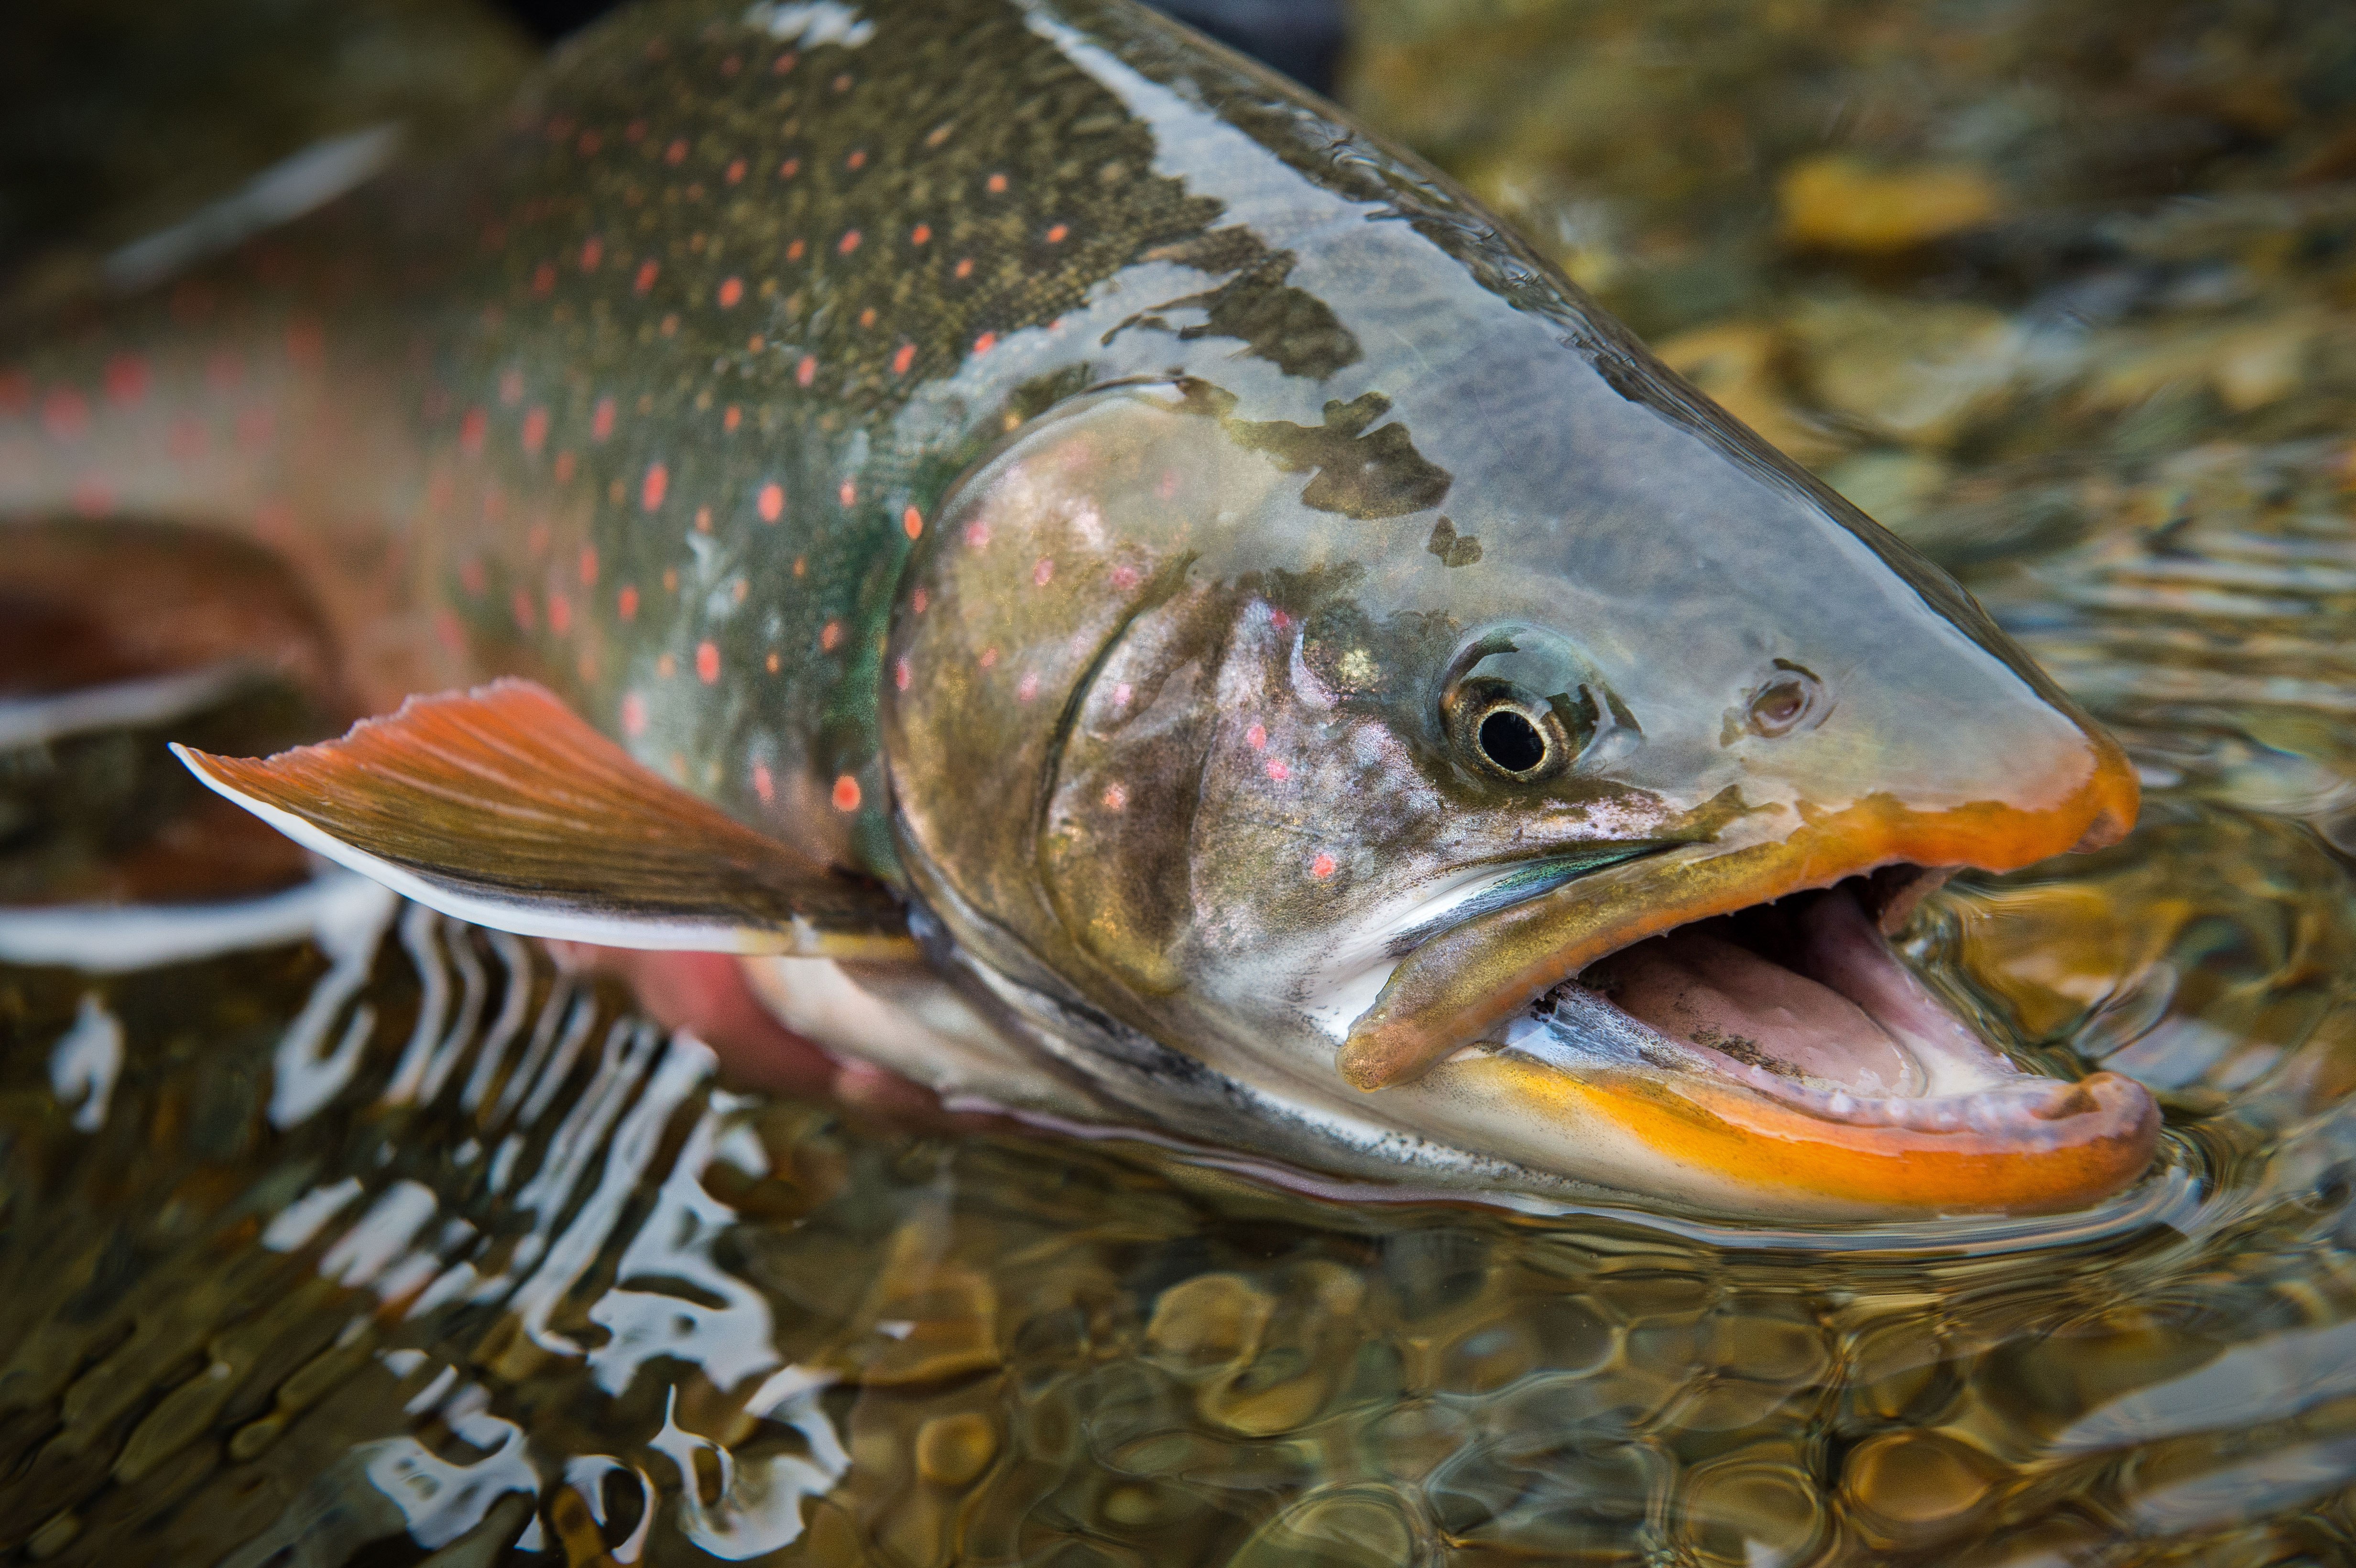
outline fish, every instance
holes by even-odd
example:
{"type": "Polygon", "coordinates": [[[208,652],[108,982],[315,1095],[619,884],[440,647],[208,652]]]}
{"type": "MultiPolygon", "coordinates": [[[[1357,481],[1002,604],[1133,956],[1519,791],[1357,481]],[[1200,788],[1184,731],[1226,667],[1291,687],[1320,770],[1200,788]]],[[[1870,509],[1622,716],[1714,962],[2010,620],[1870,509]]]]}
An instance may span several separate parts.
{"type": "Polygon", "coordinates": [[[345,141],[135,251],[137,265],[67,306],[0,317],[0,593],[81,616],[158,670],[221,658],[312,671],[364,718],[341,738],[255,760],[178,748],[198,778],[305,846],[442,912],[501,932],[646,953],[723,954],[786,1029],[940,1095],[1069,1128],[1119,1126],[1307,1171],[1492,1201],[1575,1200],[1820,1221],[2083,1209],[2136,1182],[2158,1147],[2152,1095],[2115,1072],[2064,1081],[2019,1066],[1900,955],[1890,936],[1955,868],[2000,872],[2118,841],[2136,818],[2137,778],[2122,751],[1944,574],[1670,372],[1550,263],[1444,177],[1284,80],[1127,0],[646,0],[580,35],[460,154],[404,155],[398,126],[345,141]],[[241,579],[265,603],[242,641],[192,608],[193,585],[241,579]]]}

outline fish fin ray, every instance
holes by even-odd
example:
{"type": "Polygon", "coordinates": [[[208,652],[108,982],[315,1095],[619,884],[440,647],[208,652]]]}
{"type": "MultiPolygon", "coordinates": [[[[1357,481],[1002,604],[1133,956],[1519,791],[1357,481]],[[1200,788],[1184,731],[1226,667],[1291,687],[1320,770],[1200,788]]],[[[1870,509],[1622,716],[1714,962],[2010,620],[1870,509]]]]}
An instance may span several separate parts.
{"type": "Polygon", "coordinates": [[[532,682],[507,678],[472,690],[411,699],[393,715],[361,721],[341,739],[254,760],[173,747],[201,781],[312,849],[444,912],[492,929],[628,948],[707,950],[884,958],[913,953],[902,904],[883,885],[818,863],[663,779],[584,721],[551,692],[532,682]],[[572,814],[549,810],[550,782],[557,779],[572,814]]]}

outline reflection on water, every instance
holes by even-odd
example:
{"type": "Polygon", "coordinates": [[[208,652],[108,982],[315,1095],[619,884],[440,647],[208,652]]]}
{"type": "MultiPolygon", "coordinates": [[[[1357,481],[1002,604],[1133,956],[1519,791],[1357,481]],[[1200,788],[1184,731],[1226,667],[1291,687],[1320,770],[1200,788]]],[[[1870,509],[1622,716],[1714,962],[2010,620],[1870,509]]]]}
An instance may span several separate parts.
{"type": "Polygon", "coordinates": [[[1964,1247],[1935,1225],[1873,1247],[1711,1244],[1621,1215],[1520,1217],[1459,1205],[1333,1203],[1295,1195],[1142,1145],[1002,1135],[928,1139],[718,1087],[707,1050],[649,1027],[606,985],[563,975],[533,944],[456,924],[340,874],[241,911],[151,910],[128,929],[139,965],[54,963],[105,928],[2,915],[6,1225],[0,1249],[0,1543],[48,1561],[266,1563],[744,1561],[892,1563],[2111,1562],[2199,1541],[2344,1562],[2356,1457],[2356,1264],[2348,1252],[2351,894],[2340,861],[2306,829],[2230,805],[2182,800],[2113,852],[1954,890],[1915,929],[1917,955],[1994,1027],[2064,1069],[2095,1057],[2162,1090],[2193,1200],[2038,1247],[1964,1247]]]}
{"type": "MultiPolygon", "coordinates": [[[[750,1562],[1096,1564],[2325,1564],[2356,1561],[2355,908],[2344,854],[2356,848],[2356,529],[2351,529],[2356,37],[2341,6],[1541,0],[1494,8],[1369,0],[1354,93],[1370,113],[1446,159],[1745,419],[1944,560],[2131,747],[2152,795],[2126,844],[1937,894],[1907,938],[1932,979],[2025,1057],[2066,1076],[2098,1063],[2151,1085],[2169,1115],[2161,1169],[2102,1213],[2011,1225],[1791,1233],[1283,1190],[1227,1162],[1141,1142],[1001,1132],[937,1138],[720,1086],[707,1050],[649,1027],[609,983],[562,973],[538,945],[455,924],[340,875],[235,903],[0,914],[0,1551],[50,1563],[294,1564],[750,1562]]],[[[283,882],[276,850],[184,829],[189,801],[144,731],[27,743],[0,754],[0,897],[155,899],[283,882]]],[[[245,693],[202,720],[219,750],[300,723],[281,695],[245,693]]]]}

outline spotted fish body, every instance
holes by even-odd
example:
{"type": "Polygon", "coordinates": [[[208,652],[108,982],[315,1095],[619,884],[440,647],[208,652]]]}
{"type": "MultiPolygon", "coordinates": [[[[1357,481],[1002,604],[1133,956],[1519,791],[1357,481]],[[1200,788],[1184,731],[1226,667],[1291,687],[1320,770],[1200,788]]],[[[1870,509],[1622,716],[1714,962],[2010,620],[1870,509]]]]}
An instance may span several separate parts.
{"type": "MultiPolygon", "coordinates": [[[[318,603],[364,709],[500,675],[539,683],[398,724],[282,772],[206,775],[290,831],[459,913],[537,931],[528,906],[604,850],[674,891],[705,863],[798,952],[762,981],[789,1021],[937,1083],[1049,1109],[1153,1117],[1310,1164],[1561,1191],[1598,1181],[1734,1204],[1763,1183],[1784,1210],[2053,1205],[2131,1179],[2151,1149],[2151,1106],[2114,1079],[2061,1100],[1941,1034],[1902,977],[1844,982],[1925,1061],[1860,1082],[1972,1100],[1972,1110],[1864,1122],[1804,1087],[1605,1017],[1528,1036],[1530,999],[1640,938],[1891,866],[2016,865],[2123,830],[2134,792],[2121,758],[1948,581],[1702,400],[1444,182],[1257,70],[1122,0],[677,4],[630,9],[560,56],[510,121],[458,163],[395,169],[303,220],[0,355],[0,512],[226,525],[273,547],[318,603]],[[905,905],[929,962],[884,973],[836,967],[821,936],[881,931],[905,905]],[[434,765],[486,757],[474,845],[434,765]],[[605,742],[701,802],[669,810],[605,742]],[[569,709],[600,734],[554,741],[569,709]]],[[[1879,940],[1830,904],[1813,944],[1861,975],[1879,940]]]]}

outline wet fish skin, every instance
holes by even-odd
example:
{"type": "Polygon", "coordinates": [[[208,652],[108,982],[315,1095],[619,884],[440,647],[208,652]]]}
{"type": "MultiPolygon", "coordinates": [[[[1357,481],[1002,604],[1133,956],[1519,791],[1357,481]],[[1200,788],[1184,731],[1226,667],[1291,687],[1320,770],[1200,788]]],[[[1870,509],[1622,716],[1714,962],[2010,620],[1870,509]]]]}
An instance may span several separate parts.
{"type": "MultiPolygon", "coordinates": [[[[1693,874],[1680,902],[1644,868],[1604,871],[1538,910],[1511,955],[1454,971],[1358,1061],[1361,1085],[1394,1082],[1464,1041],[1451,988],[1508,1013],[1572,968],[1562,918],[1630,933],[1907,858],[2014,865],[2120,828],[2133,798],[2116,754],[1949,581],[1665,373],[1560,277],[1433,176],[1229,58],[1127,5],[750,5],[681,1],[626,12],[560,58],[519,115],[473,160],[401,174],[112,316],[72,347],[14,352],[0,394],[6,511],[143,512],[244,527],[290,551],[352,649],[362,705],[507,672],[538,678],[654,769],[804,853],[914,893],[969,959],[1175,1051],[1123,1096],[1153,1100],[1188,1061],[1273,1103],[1318,1098],[1309,1154],[1396,1165],[1402,1108],[1367,1113],[1333,1074],[1336,1029],[1376,1000],[1386,940],[1412,908],[1532,859],[1646,848],[1673,869],[1828,822],[1763,883],[1693,874]],[[1457,694],[1528,683],[1562,701],[1544,776],[1505,777],[1479,758],[1457,694]],[[1786,738],[1745,731],[1743,704],[1794,669],[1827,690],[1819,721],[1786,738]],[[1125,690],[1156,709],[1143,727],[1121,723],[1125,690]]],[[[1485,1155],[1448,1168],[1479,1182],[1504,1169],[1485,1155]]]]}

